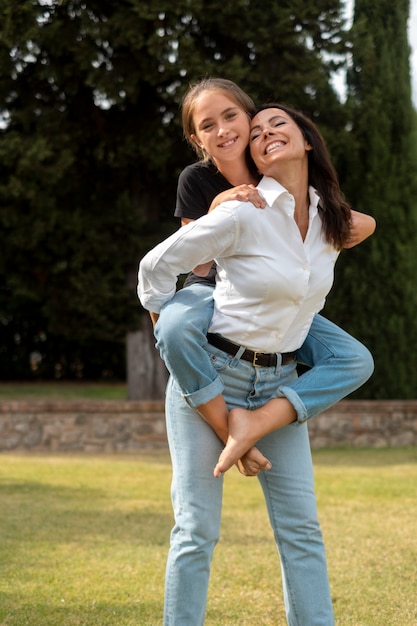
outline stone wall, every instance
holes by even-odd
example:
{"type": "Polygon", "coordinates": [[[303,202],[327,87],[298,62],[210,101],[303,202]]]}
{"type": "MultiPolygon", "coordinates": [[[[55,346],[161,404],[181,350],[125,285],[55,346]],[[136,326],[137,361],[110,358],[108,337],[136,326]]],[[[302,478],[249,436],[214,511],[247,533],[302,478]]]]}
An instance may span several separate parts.
{"type": "Polygon", "coordinates": [[[114,401],[50,402],[35,401],[31,402],[11,401],[0,403],[0,451],[69,452],[111,453],[124,452],[133,452],[143,449],[155,449],[167,447],[163,404],[159,402],[114,401]]]}
{"type": "Polygon", "coordinates": [[[313,418],[309,423],[309,429],[312,446],[316,448],[335,446],[383,447],[397,447],[417,445],[417,400],[403,401],[399,400],[385,401],[352,401],[347,400],[340,402],[326,412],[313,418]]]}
{"type": "MultiPolygon", "coordinates": [[[[36,401],[32,402],[11,401],[0,403],[0,452],[22,451],[43,452],[133,453],[142,450],[163,449],[167,447],[163,403],[159,402],[119,401],[49,402],[36,401]]],[[[329,410],[310,421],[309,426],[312,447],[349,446],[392,447],[417,445],[417,401],[362,401],[347,400],[339,403],[329,410]]]]}

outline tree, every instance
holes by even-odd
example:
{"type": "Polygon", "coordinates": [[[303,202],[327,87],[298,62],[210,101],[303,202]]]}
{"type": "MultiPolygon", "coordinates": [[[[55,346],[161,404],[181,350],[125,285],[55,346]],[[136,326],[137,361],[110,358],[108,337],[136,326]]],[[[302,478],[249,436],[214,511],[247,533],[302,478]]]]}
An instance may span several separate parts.
{"type": "Polygon", "coordinates": [[[205,75],[219,75],[238,81],[256,100],[277,99],[293,102],[315,117],[334,146],[340,144],[338,126],[342,126],[342,108],[329,82],[345,46],[339,0],[311,2],[239,0],[233,3],[185,0],[149,2],[142,0],[44,0],[19,2],[2,0],[0,40],[0,111],[3,122],[0,137],[0,225],[4,234],[0,260],[1,289],[0,294],[0,374],[2,378],[124,376],[125,333],[141,327],[141,314],[135,291],[137,262],[145,251],[177,226],[172,217],[178,172],[194,157],[182,139],[178,105],[190,82],[205,75]]]}
{"type": "Polygon", "coordinates": [[[335,286],[326,309],[330,316],[367,344],[375,356],[375,375],[358,395],[376,398],[415,398],[415,375],[417,359],[413,346],[417,344],[417,290],[415,284],[417,273],[417,179],[416,116],[411,100],[409,56],[410,52],[407,38],[408,0],[400,0],[394,4],[386,0],[375,2],[356,0],[352,37],[353,43],[353,60],[348,76],[348,104],[351,117],[351,131],[345,154],[345,187],[348,196],[355,206],[374,215],[377,220],[377,232],[369,241],[350,252],[341,260],[335,286]]]}

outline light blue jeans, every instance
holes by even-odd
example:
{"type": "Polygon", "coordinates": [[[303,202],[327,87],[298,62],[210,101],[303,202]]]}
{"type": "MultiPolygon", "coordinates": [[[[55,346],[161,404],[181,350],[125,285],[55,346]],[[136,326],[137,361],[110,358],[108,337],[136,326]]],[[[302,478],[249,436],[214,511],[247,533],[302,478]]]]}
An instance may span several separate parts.
{"type": "MultiPolygon", "coordinates": [[[[185,400],[177,381],[171,376],[167,386],[166,407],[167,430],[173,469],[172,495],[175,523],[172,533],[166,571],[164,626],[200,626],[204,625],[211,562],[214,549],[219,537],[222,502],[223,478],[213,478],[213,469],[223,446],[211,428],[185,400]]],[[[276,431],[260,440],[256,445],[272,463],[272,470],[260,472],[258,478],[261,484],[280,557],[287,622],[291,626],[333,626],[334,622],[328,579],[324,544],[317,515],[312,462],[306,422],[299,425],[292,424],[276,431]]],[[[259,408],[275,395],[277,387],[291,385],[296,376],[295,362],[283,367],[257,367],[208,345],[207,354],[221,382],[226,401],[229,407],[259,408]]]]}
{"type": "MultiPolygon", "coordinates": [[[[340,328],[322,316],[316,314],[308,335],[303,345],[297,352],[297,361],[312,368],[296,379],[278,385],[274,396],[287,398],[297,411],[297,421],[300,423],[322,412],[363,385],[373,373],[374,365],[372,356],[366,347],[340,328]]],[[[207,353],[207,334],[213,311],[213,287],[202,284],[193,284],[179,291],[163,308],[155,328],[156,345],[171,375],[176,378],[184,398],[190,407],[194,408],[207,402],[223,392],[223,384],[207,353]]]]}

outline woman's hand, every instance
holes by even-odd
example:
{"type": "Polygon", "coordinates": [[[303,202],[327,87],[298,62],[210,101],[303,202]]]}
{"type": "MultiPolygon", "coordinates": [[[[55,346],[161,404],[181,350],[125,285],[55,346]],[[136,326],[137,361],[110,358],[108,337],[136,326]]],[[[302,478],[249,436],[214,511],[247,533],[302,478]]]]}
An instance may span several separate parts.
{"type": "Polygon", "coordinates": [[[349,249],[357,245],[373,234],[376,228],[376,221],[372,216],[352,210],[351,213],[351,225],[349,238],[344,247],[349,249]]]}
{"type": "Polygon", "coordinates": [[[217,195],[212,202],[209,209],[209,213],[220,204],[227,201],[236,200],[246,202],[251,202],[257,208],[265,208],[266,202],[254,185],[243,184],[225,191],[217,195]]]}
{"type": "Polygon", "coordinates": [[[258,475],[260,471],[270,469],[272,466],[269,460],[255,447],[253,447],[238,461],[236,465],[241,474],[248,477],[254,476],[258,475]]]}

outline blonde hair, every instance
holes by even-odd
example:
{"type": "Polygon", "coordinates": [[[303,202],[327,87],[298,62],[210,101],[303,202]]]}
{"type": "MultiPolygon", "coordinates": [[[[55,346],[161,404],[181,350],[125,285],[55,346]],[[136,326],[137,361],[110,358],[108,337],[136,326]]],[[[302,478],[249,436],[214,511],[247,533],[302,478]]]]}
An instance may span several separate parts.
{"type": "Polygon", "coordinates": [[[221,93],[235,102],[237,106],[247,114],[249,119],[251,118],[255,107],[254,103],[250,97],[235,83],[231,80],[219,78],[205,78],[190,86],[182,101],[182,121],[184,137],[189,143],[195,151],[201,160],[209,160],[209,155],[192,139],[192,135],[196,135],[196,131],[193,117],[195,108],[200,97],[204,92],[209,91],[221,93]]]}

